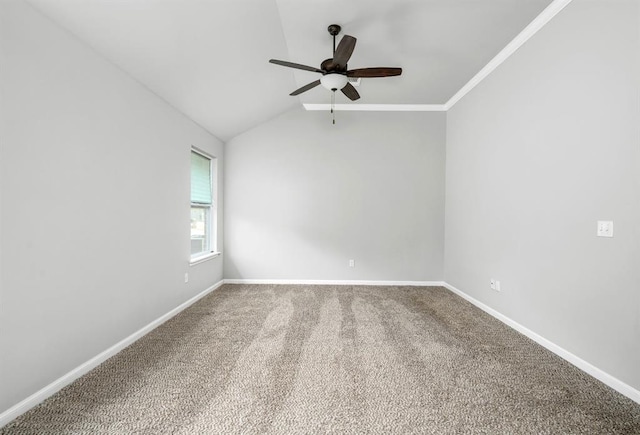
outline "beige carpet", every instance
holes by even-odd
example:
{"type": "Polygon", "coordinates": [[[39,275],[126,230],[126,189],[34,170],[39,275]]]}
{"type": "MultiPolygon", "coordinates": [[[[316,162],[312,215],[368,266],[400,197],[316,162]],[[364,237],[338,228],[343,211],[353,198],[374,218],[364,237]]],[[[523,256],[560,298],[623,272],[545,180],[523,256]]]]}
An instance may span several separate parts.
{"type": "Polygon", "coordinates": [[[640,407],[441,287],[392,287],[225,285],[1,430],[0,434],[167,434],[240,433],[253,434],[354,433],[402,434],[419,433],[600,434],[629,433],[640,434],[640,407]]]}

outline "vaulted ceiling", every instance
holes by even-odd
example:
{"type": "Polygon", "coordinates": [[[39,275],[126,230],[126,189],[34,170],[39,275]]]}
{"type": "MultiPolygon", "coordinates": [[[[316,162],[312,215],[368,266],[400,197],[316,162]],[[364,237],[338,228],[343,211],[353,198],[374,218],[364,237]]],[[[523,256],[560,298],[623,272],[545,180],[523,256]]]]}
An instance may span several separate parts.
{"type": "Polygon", "coordinates": [[[319,78],[319,74],[286,68],[268,63],[273,58],[319,67],[320,62],[332,55],[332,40],[326,29],[333,22],[342,26],[342,32],[358,39],[348,67],[397,66],[404,68],[400,77],[363,79],[357,90],[363,98],[353,103],[338,93],[337,103],[360,104],[443,104],[450,98],[550,4],[552,0],[28,0],[37,8],[183,113],[224,141],[303,103],[329,103],[330,92],[319,86],[297,97],[287,95],[299,87],[319,78]]]}

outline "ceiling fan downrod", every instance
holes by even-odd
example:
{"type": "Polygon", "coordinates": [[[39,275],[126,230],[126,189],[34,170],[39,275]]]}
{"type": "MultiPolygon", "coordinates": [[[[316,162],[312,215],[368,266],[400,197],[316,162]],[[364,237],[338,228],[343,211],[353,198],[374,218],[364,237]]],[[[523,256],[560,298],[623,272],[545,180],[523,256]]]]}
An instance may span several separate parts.
{"type": "Polygon", "coordinates": [[[335,56],[336,48],[336,36],[340,33],[341,29],[341,26],[336,24],[332,24],[328,26],[328,31],[333,37],[333,56],[335,56]]]}

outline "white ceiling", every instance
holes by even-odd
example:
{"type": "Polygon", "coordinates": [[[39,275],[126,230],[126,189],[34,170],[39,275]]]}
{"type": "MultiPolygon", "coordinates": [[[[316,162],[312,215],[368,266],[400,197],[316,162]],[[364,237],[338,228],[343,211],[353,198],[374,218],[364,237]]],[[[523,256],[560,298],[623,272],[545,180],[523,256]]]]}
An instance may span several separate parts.
{"type": "Polygon", "coordinates": [[[341,25],[344,33],[359,39],[348,67],[397,66],[404,68],[401,77],[363,79],[358,90],[362,98],[354,103],[339,94],[336,102],[352,104],[443,104],[480,70],[549,4],[552,0],[29,0],[32,4],[192,119],[224,141],[302,103],[329,103],[330,93],[320,86],[295,98],[287,95],[299,87],[319,78],[319,74],[287,68],[267,63],[273,58],[319,67],[321,61],[332,56],[332,41],[326,27],[333,23],[341,25]]]}

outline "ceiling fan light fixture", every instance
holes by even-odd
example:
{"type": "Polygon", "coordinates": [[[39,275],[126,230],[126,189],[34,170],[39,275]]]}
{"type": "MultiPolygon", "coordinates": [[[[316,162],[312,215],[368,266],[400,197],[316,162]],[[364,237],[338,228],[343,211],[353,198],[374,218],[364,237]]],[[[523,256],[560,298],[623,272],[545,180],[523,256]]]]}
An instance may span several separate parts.
{"type": "Polygon", "coordinates": [[[340,90],[346,86],[348,82],[348,79],[344,74],[331,73],[330,74],[326,74],[321,77],[320,82],[323,87],[329,90],[340,90]]]}

